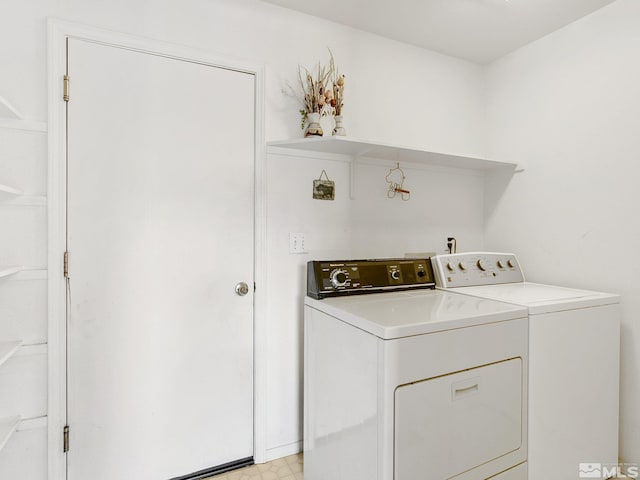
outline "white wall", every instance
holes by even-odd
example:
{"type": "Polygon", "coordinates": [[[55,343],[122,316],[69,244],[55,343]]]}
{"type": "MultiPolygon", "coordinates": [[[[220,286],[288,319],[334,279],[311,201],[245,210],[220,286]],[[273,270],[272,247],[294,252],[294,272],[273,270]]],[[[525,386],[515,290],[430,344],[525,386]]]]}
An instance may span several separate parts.
{"type": "Polygon", "coordinates": [[[356,182],[356,197],[351,203],[352,210],[350,224],[354,255],[359,258],[404,257],[406,253],[445,253],[447,236],[455,236],[459,241],[459,247],[468,250],[482,249],[483,244],[483,220],[484,174],[479,172],[404,164],[400,165],[406,177],[403,187],[411,192],[410,200],[404,202],[399,195],[389,200],[387,195],[389,185],[384,177],[396,166],[393,162],[371,162],[358,166],[356,182]]]}
{"type": "Polygon", "coordinates": [[[347,77],[346,89],[345,122],[349,135],[417,146],[429,145],[432,149],[481,155],[483,132],[479,127],[482,118],[480,68],[473,64],[389,40],[254,0],[189,0],[178,2],[166,0],[117,0],[106,2],[95,0],[5,0],[0,8],[3,27],[0,31],[0,55],[5,61],[3,71],[16,72],[1,79],[0,91],[30,118],[46,119],[45,58],[46,39],[45,18],[49,16],[211,51],[241,59],[250,60],[267,65],[267,139],[281,139],[300,135],[298,107],[294,99],[281,95],[287,81],[295,85],[297,64],[313,67],[317,60],[329,61],[327,47],[332,49],[338,66],[347,77]]]}
{"type": "Polygon", "coordinates": [[[269,174],[267,208],[268,217],[267,234],[267,281],[268,355],[267,405],[269,458],[275,458],[293,453],[301,450],[302,430],[302,322],[303,300],[306,290],[306,262],[313,258],[348,258],[351,254],[349,223],[349,195],[348,188],[349,168],[346,162],[304,157],[271,154],[267,156],[269,174]],[[323,169],[336,184],[335,201],[313,200],[312,195],[312,180],[318,177],[323,169]],[[289,254],[289,232],[305,233],[307,254],[289,254]]]}
{"type": "Polygon", "coordinates": [[[485,247],[490,250],[512,250],[518,253],[529,280],[614,292],[622,295],[621,455],[624,461],[640,463],[640,326],[637,321],[640,311],[640,260],[637,254],[640,232],[639,204],[640,150],[640,64],[637,60],[640,49],[640,2],[635,0],[618,1],[496,62],[487,68],[488,155],[497,159],[522,162],[525,171],[515,175],[505,191],[488,181],[486,208],[485,247]]]}
{"type": "MultiPolygon", "coordinates": [[[[639,98],[637,92],[640,69],[634,60],[639,47],[640,5],[634,0],[621,0],[483,69],[474,65],[251,0],[114,0],[110,2],[78,0],[4,0],[0,5],[0,57],[5,75],[0,76],[0,92],[31,119],[46,120],[46,16],[54,17],[194,47],[267,65],[266,137],[271,140],[300,136],[296,102],[281,93],[286,81],[294,82],[297,63],[311,66],[331,48],[347,80],[345,122],[349,135],[393,143],[521,161],[527,170],[515,175],[505,190],[505,179],[489,180],[483,205],[482,178],[407,166],[405,170],[413,199],[407,203],[384,199],[387,165],[370,164],[360,167],[356,200],[348,200],[348,164],[326,160],[268,155],[268,378],[269,445],[273,457],[297,446],[300,439],[301,305],[305,260],[318,257],[400,255],[407,251],[438,251],[444,236],[453,232],[461,241],[461,249],[516,250],[530,279],[612,291],[623,294],[622,454],[626,461],[640,461],[640,413],[633,407],[640,402],[638,351],[640,329],[634,320],[640,308],[634,275],[640,268],[632,253],[639,231],[636,191],[639,98]],[[336,202],[312,201],[309,186],[324,167],[337,184],[336,202]],[[309,255],[288,255],[288,232],[307,232],[309,255]],[[483,245],[481,210],[485,210],[486,240],[483,245]],[[601,254],[616,268],[602,269],[601,254]]],[[[14,258],[26,258],[33,268],[41,268],[46,255],[44,217],[35,207],[2,207],[0,221],[18,226],[0,244],[14,258]]],[[[24,185],[28,193],[44,194],[46,162],[38,140],[11,147],[3,138],[0,173],[24,185]],[[32,154],[20,156],[21,148],[34,149],[32,154]],[[22,171],[14,170],[18,158],[22,171]]],[[[43,308],[29,309],[24,302],[11,307],[11,312],[25,311],[37,341],[42,341],[43,308]]],[[[46,296],[40,280],[15,283],[41,306],[46,296]]]]}
{"type": "MultiPolygon", "coordinates": [[[[297,103],[282,93],[287,81],[295,84],[297,64],[313,66],[317,60],[328,60],[327,47],[331,48],[341,71],[346,74],[345,124],[348,135],[444,151],[482,155],[483,137],[482,69],[475,65],[252,0],[186,0],[179,2],[164,0],[4,0],[0,5],[0,57],[5,75],[0,76],[0,95],[10,100],[29,119],[46,120],[46,17],[53,17],[188,46],[266,65],[266,136],[268,141],[301,136],[297,103]]],[[[304,159],[271,155],[267,158],[268,192],[268,291],[268,446],[272,457],[297,450],[301,436],[301,307],[305,262],[311,258],[359,255],[394,255],[409,251],[432,251],[441,247],[444,236],[450,232],[467,239],[469,248],[481,246],[482,177],[467,176],[460,182],[470,189],[458,200],[444,204],[437,202],[459,182],[452,173],[407,167],[408,182],[414,198],[406,204],[386,199],[385,165],[362,166],[358,181],[359,197],[354,202],[348,199],[348,164],[324,159],[304,159]],[[324,167],[337,184],[337,199],[333,202],[311,200],[311,182],[324,167]],[[288,254],[288,232],[307,232],[309,255],[288,254]],[[469,226],[464,220],[474,218],[469,226]]],[[[14,222],[26,226],[5,240],[40,265],[46,257],[45,221],[24,210],[14,222]]],[[[46,173],[44,151],[32,158],[33,170],[24,180],[30,193],[44,193],[46,173]]],[[[11,153],[0,154],[1,175],[11,153]]],[[[179,85],[175,97],[166,102],[179,101],[179,85]]]]}

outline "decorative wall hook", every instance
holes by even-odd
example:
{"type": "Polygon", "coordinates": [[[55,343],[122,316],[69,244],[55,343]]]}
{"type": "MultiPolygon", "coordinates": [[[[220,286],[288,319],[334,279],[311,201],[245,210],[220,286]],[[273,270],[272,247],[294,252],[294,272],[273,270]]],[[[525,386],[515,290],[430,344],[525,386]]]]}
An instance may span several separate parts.
{"type": "Polygon", "coordinates": [[[397,163],[395,168],[390,169],[389,173],[385,177],[387,182],[389,186],[387,193],[388,198],[393,198],[399,193],[403,201],[408,201],[410,198],[410,191],[404,188],[403,185],[406,177],[405,176],[403,170],[399,167],[399,163],[397,163]]]}

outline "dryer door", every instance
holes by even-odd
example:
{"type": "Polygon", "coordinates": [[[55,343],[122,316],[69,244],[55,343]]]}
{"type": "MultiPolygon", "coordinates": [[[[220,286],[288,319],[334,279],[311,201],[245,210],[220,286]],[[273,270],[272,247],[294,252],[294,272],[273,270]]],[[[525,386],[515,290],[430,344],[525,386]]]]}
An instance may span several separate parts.
{"type": "Polygon", "coordinates": [[[520,448],[523,441],[523,359],[517,358],[460,372],[424,380],[397,388],[395,395],[395,480],[414,480],[418,478],[428,478],[436,480],[448,479],[483,465],[484,473],[490,462],[520,448]]]}

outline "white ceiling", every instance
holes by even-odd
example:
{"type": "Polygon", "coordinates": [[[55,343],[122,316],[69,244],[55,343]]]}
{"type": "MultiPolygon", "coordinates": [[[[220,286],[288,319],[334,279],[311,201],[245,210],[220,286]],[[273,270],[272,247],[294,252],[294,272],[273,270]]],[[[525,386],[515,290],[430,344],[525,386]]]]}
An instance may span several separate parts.
{"type": "Polygon", "coordinates": [[[542,37],[616,0],[316,0],[264,0],[268,2],[390,38],[482,64],[488,63],[524,45],[542,37]]]}

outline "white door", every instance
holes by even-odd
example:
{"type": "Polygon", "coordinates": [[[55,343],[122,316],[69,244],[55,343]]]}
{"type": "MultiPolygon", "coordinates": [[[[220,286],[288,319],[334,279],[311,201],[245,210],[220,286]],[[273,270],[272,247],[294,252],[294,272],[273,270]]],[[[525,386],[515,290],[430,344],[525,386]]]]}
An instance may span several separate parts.
{"type": "Polygon", "coordinates": [[[68,243],[70,280],[68,318],[68,422],[70,429],[68,480],[165,480],[253,456],[253,363],[254,87],[254,76],[250,74],[71,38],[68,44],[68,70],[71,92],[68,108],[68,243]],[[234,290],[239,281],[252,286],[243,297],[234,290]]]}

